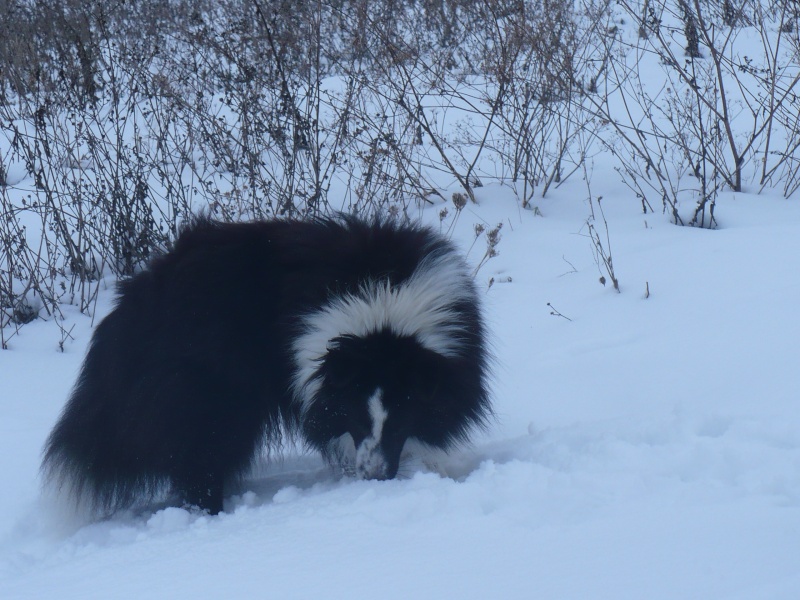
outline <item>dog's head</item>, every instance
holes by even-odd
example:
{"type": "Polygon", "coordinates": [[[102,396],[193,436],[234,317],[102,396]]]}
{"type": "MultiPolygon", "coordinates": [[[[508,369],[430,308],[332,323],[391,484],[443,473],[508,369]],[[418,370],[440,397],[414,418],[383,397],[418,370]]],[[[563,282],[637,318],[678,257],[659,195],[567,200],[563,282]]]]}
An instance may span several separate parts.
{"type": "Polygon", "coordinates": [[[443,356],[423,346],[413,337],[399,336],[387,329],[364,336],[343,335],[331,340],[315,375],[315,393],[304,414],[303,425],[305,437],[311,444],[359,478],[372,479],[389,479],[397,475],[405,442],[412,438],[426,445],[443,449],[464,438],[471,427],[483,421],[484,402],[480,373],[467,371],[458,359],[443,356]]]}

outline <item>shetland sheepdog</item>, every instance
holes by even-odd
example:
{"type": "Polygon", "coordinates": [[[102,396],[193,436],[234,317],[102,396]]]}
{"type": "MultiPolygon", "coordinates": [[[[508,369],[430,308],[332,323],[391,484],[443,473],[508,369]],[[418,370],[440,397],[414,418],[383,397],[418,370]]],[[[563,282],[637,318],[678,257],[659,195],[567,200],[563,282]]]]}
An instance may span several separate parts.
{"type": "Polygon", "coordinates": [[[404,446],[410,440],[445,451],[467,440],[471,432],[486,425],[491,414],[485,327],[476,290],[466,263],[449,241],[425,227],[340,216],[316,221],[273,220],[231,224],[198,217],[184,228],[170,251],[153,260],[147,269],[119,284],[116,306],[96,328],[72,394],[45,445],[42,469],[45,477],[106,514],[164,494],[214,514],[221,512],[227,487],[245,474],[265,446],[280,446],[282,435],[295,435],[353,477],[389,480],[397,475],[404,446]]]}

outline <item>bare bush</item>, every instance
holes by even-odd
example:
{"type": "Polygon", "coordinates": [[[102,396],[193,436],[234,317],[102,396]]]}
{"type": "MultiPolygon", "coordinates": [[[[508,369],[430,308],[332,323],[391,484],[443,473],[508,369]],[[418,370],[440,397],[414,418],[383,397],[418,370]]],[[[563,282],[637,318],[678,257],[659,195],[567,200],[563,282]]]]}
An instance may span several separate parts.
{"type": "MultiPolygon", "coordinates": [[[[639,38],[619,37],[605,48],[610,62],[606,95],[594,101],[594,109],[611,123],[630,149],[624,155],[617,146],[623,180],[645,200],[649,191],[661,192],[663,204],[677,223],[683,222],[678,210],[682,197],[694,196],[696,205],[689,222],[702,226],[715,226],[714,210],[719,192],[724,188],[741,192],[745,168],[769,150],[774,122],[788,110],[797,113],[796,90],[800,75],[796,63],[782,47],[787,11],[767,11],[757,0],[740,0],[719,5],[692,0],[673,3],[662,0],[648,0],[644,6],[624,0],[619,4],[628,16],[639,20],[639,38]],[[758,57],[746,56],[736,50],[738,37],[755,33],[761,37],[764,52],[758,57]],[[657,66],[661,76],[658,85],[643,85],[641,81],[654,78],[644,73],[657,66]],[[757,16],[748,27],[747,13],[757,16]]],[[[791,143],[782,156],[792,156],[791,143]]],[[[762,183],[768,171],[762,170],[762,183]]]]}
{"type": "MultiPolygon", "coordinates": [[[[17,34],[0,38],[0,326],[3,346],[19,325],[39,316],[54,316],[63,344],[70,334],[61,324],[60,307],[66,302],[90,313],[103,277],[129,277],[172,241],[185,217],[201,209],[228,220],[280,216],[303,218],[338,210],[409,217],[416,206],[454,199],[451,229],[466,205],[482,198],[481,186],[493,182],[511,186],[524,208],[582,169],[600,150],[613,154],[622,181],[639,197],[644,213],[661,207],[675,223],[714,227],[720,191],[778,187],[788,197],[800,189],[799,13],[793,5],[767,0],[489,0],[485,2],[404,0],[141,0],[83,3],[76,0],[0,0],[0,26],[17,34]],[[758,55],[744,55],[740,42],[757,39],[758,55]]],[[[590,219],[590,234],[603,271],[615,282],[608,244],[590,219]]],[[[487,261],[500,237],[497,230],[493,246],[487,235],[487,261]]]]}

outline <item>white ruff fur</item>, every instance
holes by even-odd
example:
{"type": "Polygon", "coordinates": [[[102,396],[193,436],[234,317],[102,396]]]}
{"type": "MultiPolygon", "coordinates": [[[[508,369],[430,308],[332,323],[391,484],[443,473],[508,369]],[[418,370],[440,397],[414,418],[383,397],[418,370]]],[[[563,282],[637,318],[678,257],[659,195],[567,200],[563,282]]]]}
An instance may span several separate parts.
{"type": "Polygon", "coordinates": [[[468,298],[474,301],[471,279],[464,261],[456,255],[450,253],[425,257],[408,279],[395,286],[386,281],[368,281],[356,293],[334,298],[319,310],[304,317],[301,333],[293,343],[295,370],[292,387],[295,400],[307,411],[322,383],[313,377],[321,360],[325,355],[330,341],[345,334],[360,337],[384,330],[389,330],[400,336],[413,337],[424,347],[443,356],[458,356],[461,350],[461,334],[465,328],[451,307],[454,300],[468,298]]]}

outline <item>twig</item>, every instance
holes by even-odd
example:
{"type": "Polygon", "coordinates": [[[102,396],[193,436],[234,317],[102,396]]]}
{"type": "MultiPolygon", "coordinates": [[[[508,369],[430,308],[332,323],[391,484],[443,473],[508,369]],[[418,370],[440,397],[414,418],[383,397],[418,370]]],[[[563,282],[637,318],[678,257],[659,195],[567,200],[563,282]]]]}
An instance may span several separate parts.
{"type": "Polygon", "coordinates": [[[548,301],[547,305],[551,310],[550,315],[551,315],[563,318],[571,322],[573,320],[563,314],[553,307],[551,303],[549,302],[548,301]]]}

